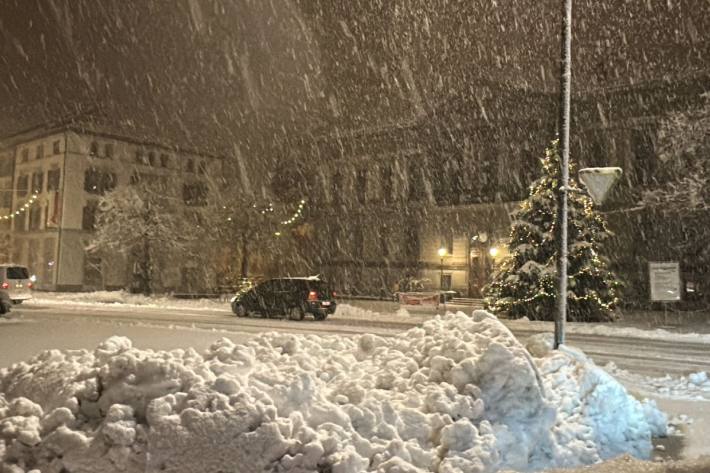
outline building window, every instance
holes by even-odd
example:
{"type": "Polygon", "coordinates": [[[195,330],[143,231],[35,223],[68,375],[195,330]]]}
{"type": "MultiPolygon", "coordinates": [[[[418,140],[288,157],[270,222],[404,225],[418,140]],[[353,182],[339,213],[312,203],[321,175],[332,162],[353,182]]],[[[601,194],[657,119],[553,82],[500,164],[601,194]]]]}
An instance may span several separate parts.
{"type": "Polygon", "coordinates": [[[205,175],[207,172],[207,166],[205,161],[200,161],[198,167],[198,173],[202,175],[205,175]]]}
{"type": "Polygon", "coordinates": [[[409,195],[409,199],[413,201],[418,201],[423,200],[425,193],[425,189],[421,166],[415,161],[410,161],[408,165],[408,177],[409,195]]]}
{"type": "Polygon", "coordinates": [[[21,162],[26,163],[24,162],[28,162],[29,158],[29,149],[26,148],[22,150],[21,155],[21,162]]]}
{"type": "Polygon", "coordinates": [[[105,157],[108,158],[113,158],[113,144],[107,143],[109,144],[105,144],[105,157]]]}
{"type": "Polygon", "coordinates": [[[195,183],[187,184],[187,183],[183,185],[183,199],[185,204],[189,206],[201,206],[206,205],[207,201],[207,186],[203,183],[195,183]]]}
{"type": "Polygon", "coordinates": [[[60,142],[61,141],[57,140],[53,142],[53,154],[55,155],[60,154],[60,142]]]}
{"type": "Polygon", "coordinates": [[[633,130],[631,137],[631,150],[635,158],[634,162],[635,166],[636,174],[640,183],[647,184],[651,184],[654,179],[654,175],[656,171],[656,159],[653,142],[651,138],[650,133],[646,130],[633,130]]]}
{"type": "Polygon", "coordinates": [[[196,172],[195,171],[194,159],[188,159],[186,163],[186,171],[192,173],[196,172]]]}
{"type": "Polygon", "coordinates": [[[89,151],[90,156],[94,156],[95,157],[99,155],[99,146],[97,142],[96,141],[92,141],[90,145],[90,153],[89,151]]]}
{"type": "Polygon", "coordinates": [[[381,228],[379,233],[381,250],[382,256],[385,258],[389,258],[391,254],[390,247],[390,236],[386,225],[381,228]]]}
{"type": "Polygon", "coordinates": [[[45,145],[41,144],[37,146],[36,151],[36,159],[42,159],[44,156],[44,146],[45,145]]]}
{"type": "Polygon", "coordinates": [[[452,284],[452,278],[451,274],[442,274],[441,277],[440,284],[441,290],[451,290],[452,284]]]}
{"type": "Polygon", "coordinates": [[[27,175],[23,175],[18,178],[17,183],[17,195],[20,197],[26,196],[28,194],[29,184],[29,176],[27,175]]]}
{"type": "Polygon", "coordinates": [[[153,167],[156,165],[156,157],[155,152],[152,151],[148,153],[148,164],[153,167]]]}
{"type": "Polygon", "coordinates": [[[0,176],[5,177],[11,177],[13,174],[13,161],[9,155],[4,156],[0,157],[0,176]]]}
{"type": "Polygon", "coordinates": [[[27,213],[25,212],[20,212],[20,214],[16,215],[14,219],[15,230],[21,232],[27,231],[26,230],[26,217],[27,213]]]}
{"type": "Polygon", "coordinates": [[[61,173],[61,169],[55,168],[57,169],[52,169],[47,172],[47,192],[55,191],[59,191],[61,173]]]}
{"type": "MultiPolygon", "coordinates": [[[[146,166],[150,165],[150,159],[148,155],[143,151],[136,151],[136,155],[135,153],[136,158],[135,160],[137,164],[145,165],[146,166]]],[[[153,157],[153,161],[155,160],[154,153],[152,153],[153,157]]]]}
{"type": "Polygon", "coordinates": [[[169,156],[166,154],[161,154],[160,157],[160,164],[162,168],[168,168],[169,166],[169,156]]]}
{"type": "Polygon", "coordinates": [[[12,191],[10,190],[3,190],[5,191],[0,191],[0,206],[5,209],[11,208],[12,204],[12,191]]]}
{"type": "Polygon", "coordinates": [[[93,168],[86,170],[85,175],[84,190],[89,193],[94,194],[101,195],[114,189],[116,184],[116,178],[115,174],[105,171],[100,170],[93,168]]]}
{"type": "Polygon", "coordinates": [[[450,233],[441,237],[441,241],[440,248],[444,248],[446,251],[446,255],[449,256],[453,255],[454,249],[453,239],[453,235],[454,234],[450,233]]]}
{"type": "Polygon", "coordinates": [[[331,183],[331,198],[334,205],[342,205],[343,179],[344,181],[342,174],[337,173],[333,175],[331,183]]]}
{"type": "Polygon", "coordinates": [[[389,204],[392,203],[394,194],[393,183],[393,175],[392,166],[386,165],[381,168],[381,180],[382,196],[384,201],[389,204]]]}
{"type": "Polygon", "coordinates": [[[367,186],[368,182],[367,177],[367,172],[364,168],[357,171],[356,178],[356,193],[357,199],[360,204],[365,204],[367,196],[367,186]]]}
{"type": "Polygon", "coordinates": [[[39,171],[32,174],[32,192],[34,193],[38,193],[42,192],[44,181],[44,175],[43,171],[39,171]]]}
{"type": "Polygon", "coordinates": [[[95,230],[97,210],[98,206],[96,201],[88,201],[82,212],[82,229],[87,231],[91,231],[95,230]]]}
{"type": "Polygon", "coordinates": [[[37,204],[30,207],[29,214],[29,231],[35,231],[40,230],[41,225],[42,215],[43,208],[37,204]]]}
{"type": "Polygon", "coordinates": [[[354,252],[353,256],[358,260],[362,260],[364,253],[364,232],[362,226],[356,226],[353,233],[354,247],[354,252]]]}

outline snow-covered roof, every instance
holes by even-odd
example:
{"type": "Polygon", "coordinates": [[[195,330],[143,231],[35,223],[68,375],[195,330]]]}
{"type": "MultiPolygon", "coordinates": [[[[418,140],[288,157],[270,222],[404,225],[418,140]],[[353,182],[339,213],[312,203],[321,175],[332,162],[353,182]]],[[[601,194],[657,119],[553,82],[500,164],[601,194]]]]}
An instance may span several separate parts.
{"type": "Polygon", "coordinates": [[[273,279],[277,279],[298,280],[320,281],[321,281],[320,275],[315,275],[311,276],[291,276],[275,278],[273,279]]]}

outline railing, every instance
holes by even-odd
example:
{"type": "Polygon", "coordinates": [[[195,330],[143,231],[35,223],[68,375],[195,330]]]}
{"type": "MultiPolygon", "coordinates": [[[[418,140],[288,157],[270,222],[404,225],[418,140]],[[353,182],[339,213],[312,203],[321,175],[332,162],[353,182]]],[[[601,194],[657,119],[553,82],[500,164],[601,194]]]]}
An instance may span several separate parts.
{"type": "Polygon", "coordinates": [[[453,298],[446,302],[452,305],[460,305],[477,308],[483,308],[484,304],[483,299],[467,298],[453,298]]]}

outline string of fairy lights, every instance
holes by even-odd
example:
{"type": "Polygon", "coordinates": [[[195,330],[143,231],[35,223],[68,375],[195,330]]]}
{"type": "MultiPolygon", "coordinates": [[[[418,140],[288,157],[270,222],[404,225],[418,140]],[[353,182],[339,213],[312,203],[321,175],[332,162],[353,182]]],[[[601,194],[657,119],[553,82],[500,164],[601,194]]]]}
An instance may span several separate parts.
{"type": "Polygon", "coordinates": [[[13,219],[18,216],[27,211],[31,206],[38,198],[38,194],[32,194],[32,195],[27,201],[27,202],[17,209],[17,210],[6,215],[0,216],[0,220],[6,220],[13,219]]]}
{"type": "Polygon", "coordinates": [[[292,223],[301,217],[306,201],[302,199],[299,204],[297,209],[291,218],[288,219],[281,222],[282,225],[288,225],[292,223]]]}
{"type": "MultiPolygon", "coordinates": [[[[284,226],[291,225],[302,217],[303,213],[306,203],[306,199],[301,199],[296,209],[292,215],[287,219],[283,220],[279,222],[279,226],[284,226]]],[[[275,211],[273,203],[269,203],[269,205],[259,210],[260,215],[266,215],[270,213],[274,213],[275,211]]],[[[278,230],[274,232],[274,236],[279,237],[282,233],[278,230]]],[[[233,221],[233,218],[231,216],[227,218],[227,221],[233,221]]],[[[254,204],[251,206],[256,209],[258,205],[254,204]]],[[[222,209],[227,209],[226,205],[222,209]]]]}

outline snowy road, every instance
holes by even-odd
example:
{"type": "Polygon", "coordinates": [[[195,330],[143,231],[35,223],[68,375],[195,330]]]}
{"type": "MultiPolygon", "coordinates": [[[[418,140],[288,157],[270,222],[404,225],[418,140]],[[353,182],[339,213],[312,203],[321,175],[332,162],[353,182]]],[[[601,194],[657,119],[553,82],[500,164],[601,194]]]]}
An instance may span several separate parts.
{"type": "MultiPolygon", "coordinates": [[[[252,334],[268,331],[341,335],[345,336],[369,333],[385,336],[393,336],[426,320],[427,316],[412,316],[408,319],[380,314],[375,317],[365,315],[357,317],[346,311],[323,322],[316,322],[310,319],[300,322],[276,319],[236,318],[224,305],[208,308],[186,308],[142,307],[119,305],[106,305],[46,304],[37,303],[14,308],[11,317],[17,323],[33,323],[38,327],[37,332],[44,332],[48,323],[52,326],[54,333],[63,332],[60,321],[71,322],[66,328],[73,332],[89,333],[93,332],[111,334],[110,327],[133,327],[134,332],[149,332],[161,329],[183,327],[202,331],[206,339],[215,339],[222,336],[235,339],[247,337],[252,334]],[[77,324],[84,325],[91,323],[93,328],[77,328],[77,324]]],[[[678,376],[700,371],[710,372],[710,344],[690,341],[672,341],[630,337],[624,334],[617,336],[571,333],[567,337],[567,343],[580,348],[602,366],[612,361],[619,367],[636,373],[651,376],[674,375],[678,376]]],[[[511,323],[508,327],[521,341],[529,336],[549,330],[546,325],[536,325],[511,323]]],[[[59,348],[51,343],[56,337],[46,337],[46,346],[40,348],[59,348]]],[[[4,330],[0,337],[8,335],[8,331],[4,330]]]]}

